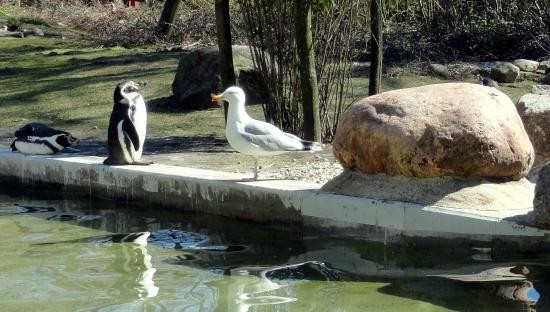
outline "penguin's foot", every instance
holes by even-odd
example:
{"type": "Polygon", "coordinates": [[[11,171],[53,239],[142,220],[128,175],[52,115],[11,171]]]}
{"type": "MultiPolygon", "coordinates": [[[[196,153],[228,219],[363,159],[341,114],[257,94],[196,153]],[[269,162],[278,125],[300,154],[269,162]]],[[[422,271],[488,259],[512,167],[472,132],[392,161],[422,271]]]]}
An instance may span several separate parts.
{"type": "Polygon", "coordinates": [[[115,166],[130,165],[130,164],[126,162],[122,162],[116,161],[110,158],[108,158],[104,160],[103,163],[105,165],[115,166]]]}
{"type": "Polygon", "coordinates": [[[150,165],[154,163],[153,161],[143,161],[139,160],[141,161],[135,161],[130,165],[138,165],[145,166],[150,165]]]}

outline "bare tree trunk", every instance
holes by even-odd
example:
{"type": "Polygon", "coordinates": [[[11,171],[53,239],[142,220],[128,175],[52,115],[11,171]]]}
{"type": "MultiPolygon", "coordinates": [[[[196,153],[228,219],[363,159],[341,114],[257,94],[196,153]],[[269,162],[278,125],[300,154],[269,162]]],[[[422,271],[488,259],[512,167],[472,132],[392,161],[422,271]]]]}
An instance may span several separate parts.
{"type": "Polygon", "coordinates": [[[182,0],[166,0],[160,17],[158,26],[163,36],[168,37],[171,35],[172,27],[175,21],[176,15],[182,0]]]}
{"type": "Polygon", "coordinates": [[[371,62],[369,82],[369,95],[373,95],[379,93],[380,91],[383,57],[383,19],[382,10],[384,5],[383,0],[371,0],[370,14],[371,16],[371,44],[370,48],[371,56],[371,62]]]}
{"type": "Polygon", "coordinates": [[[299,71],[301,88],[303,111],[304,120],[303,125],[304,139],[308,140],[321,141],[321,132],[319,110],[319,100],[317,79],[315,67],[315,55],[313,47],[312,39],[311,4],[311,0],[295,0],[295,20],[296,44],[299,63],[299,71]]]}
{"type": "MultiPolygon", "coordinates": [[[[229,0],[216,0],[215,3],[216,20],[217,32],[217,39],[219,48],[220,62],[220,74],[222,82],[222,86],[224,89],[236,84],[236,79],[234,69],[232,51],[232,45],[229,10],[229,0]]],[[[227,121],[228,104],[224,102],[224,113],[225,121],[227,121]]]]}

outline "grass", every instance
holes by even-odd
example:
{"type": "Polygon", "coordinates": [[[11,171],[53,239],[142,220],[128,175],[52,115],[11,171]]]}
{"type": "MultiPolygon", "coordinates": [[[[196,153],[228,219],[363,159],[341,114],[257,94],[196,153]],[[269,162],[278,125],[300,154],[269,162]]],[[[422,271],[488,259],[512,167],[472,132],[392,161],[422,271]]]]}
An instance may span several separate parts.
{"type": "MultiPolygon", "coordinates": [[[[97,49],[82,47],[78,43],[38,38],[3,40],[0,44],[0,62],[7,65],[0,69],[2,90],[0,94],[0,124],[5,128],[14,129],[30,121],[40,121],[55,127],[66,129],[83,138],[104,138],[112,105],[112,93],[116,84],[125,80],[149,80],[149,85],[143,89],[143,96],[148,100],[165,97],[171,95],[171,86],[179,57],[178,53],[158,53],[142,49],[125,49],[121,48],[97,49]],[[116,60],[137,56],[132,63],[117,65],[116,60]],[[49,56],[49,51],[57,51],[59,55],[49,56]],[[111,61],[115,64],[102,64],[111,61]]],[[[155,136],[204,134],[222,136],[223,113],[218,110],[194,112],[150,112],[149,132],[155,136]]]]}
{"type": "MultiPolygon", "coordinates": [[[[171,96],[171,86],[181,53],[161,53],[145,48],[92,48],[89,43],[66,40],[31,37],[23,39],[4,39],[0,41],[0,129],[7,134],[28,122],[39,121],[55,127],[64,129],[81,138],[105,140],[109,117],[112,107],[112,93],[116,84],[125,80],[147,80],[150,84],[141,92],[147,101],[153,101],[171,96]],[[133,60],[123,64],[124,59],[133,60]]],[[[184,111],[176,109],[163,110],[150,107],[148,126],[149,137],[178,136],[208,136],[223,138],[223,113],[221,109],[202,111],[184,111]]],[[[438,79],[410,74],[404,74],[397,78],[384,78],[382,86],[382,91],[442,82],[438,79]]],[[[514,86],[504,86],[501,90],[509,95],[515,100],[521,95],[530,91],[533,82],[525,81],[514,86]]],[[[368,78],[354,78],[354,94],[358,99],[368,94],[368,78]]],[[[261,118],[263,114],[260,105],[247,108],[254,117],[261,118]]]]}

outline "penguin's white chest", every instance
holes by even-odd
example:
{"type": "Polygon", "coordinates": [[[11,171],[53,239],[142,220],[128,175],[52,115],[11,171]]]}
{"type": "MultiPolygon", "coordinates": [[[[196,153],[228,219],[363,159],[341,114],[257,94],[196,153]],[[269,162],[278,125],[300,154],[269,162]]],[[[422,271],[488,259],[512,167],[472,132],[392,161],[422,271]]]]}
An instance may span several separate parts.
{"type": "Polygon", "coordinates": [[[139,148],[135,152],[135,159],[140,159],[142,154],[146,134],[147,118],[147,113],[145,103],[143,98],[140,94],[134,98],[133,105],[130,106],[129,113],[139,138],[139,148]]]}

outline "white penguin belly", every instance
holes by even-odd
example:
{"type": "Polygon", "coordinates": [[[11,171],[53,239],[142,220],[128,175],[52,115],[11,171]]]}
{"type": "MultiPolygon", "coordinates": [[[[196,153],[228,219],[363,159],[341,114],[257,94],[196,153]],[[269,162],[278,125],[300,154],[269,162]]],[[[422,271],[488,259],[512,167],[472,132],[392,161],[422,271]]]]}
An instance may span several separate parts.
{"type": "Polygon", "coordinates": [[[134,119],[133,122],[139,138],[139,148],[135,152],[135,160],[140,160],[142,155],[144,143],[145,141],[147,121],[147,113],[145,103],[143,98],[144,97],[140,96],[136,98],[135,105],[134,119]]]}
{"type": "Polygon", "coordinates": [[[20,152],[25,154],[34,155],[50,155],[55,153],[52,149],[45,144],[43,143],[36,143],[30,142],[16,141],[15,144],[16,149],[20,152]]]}

